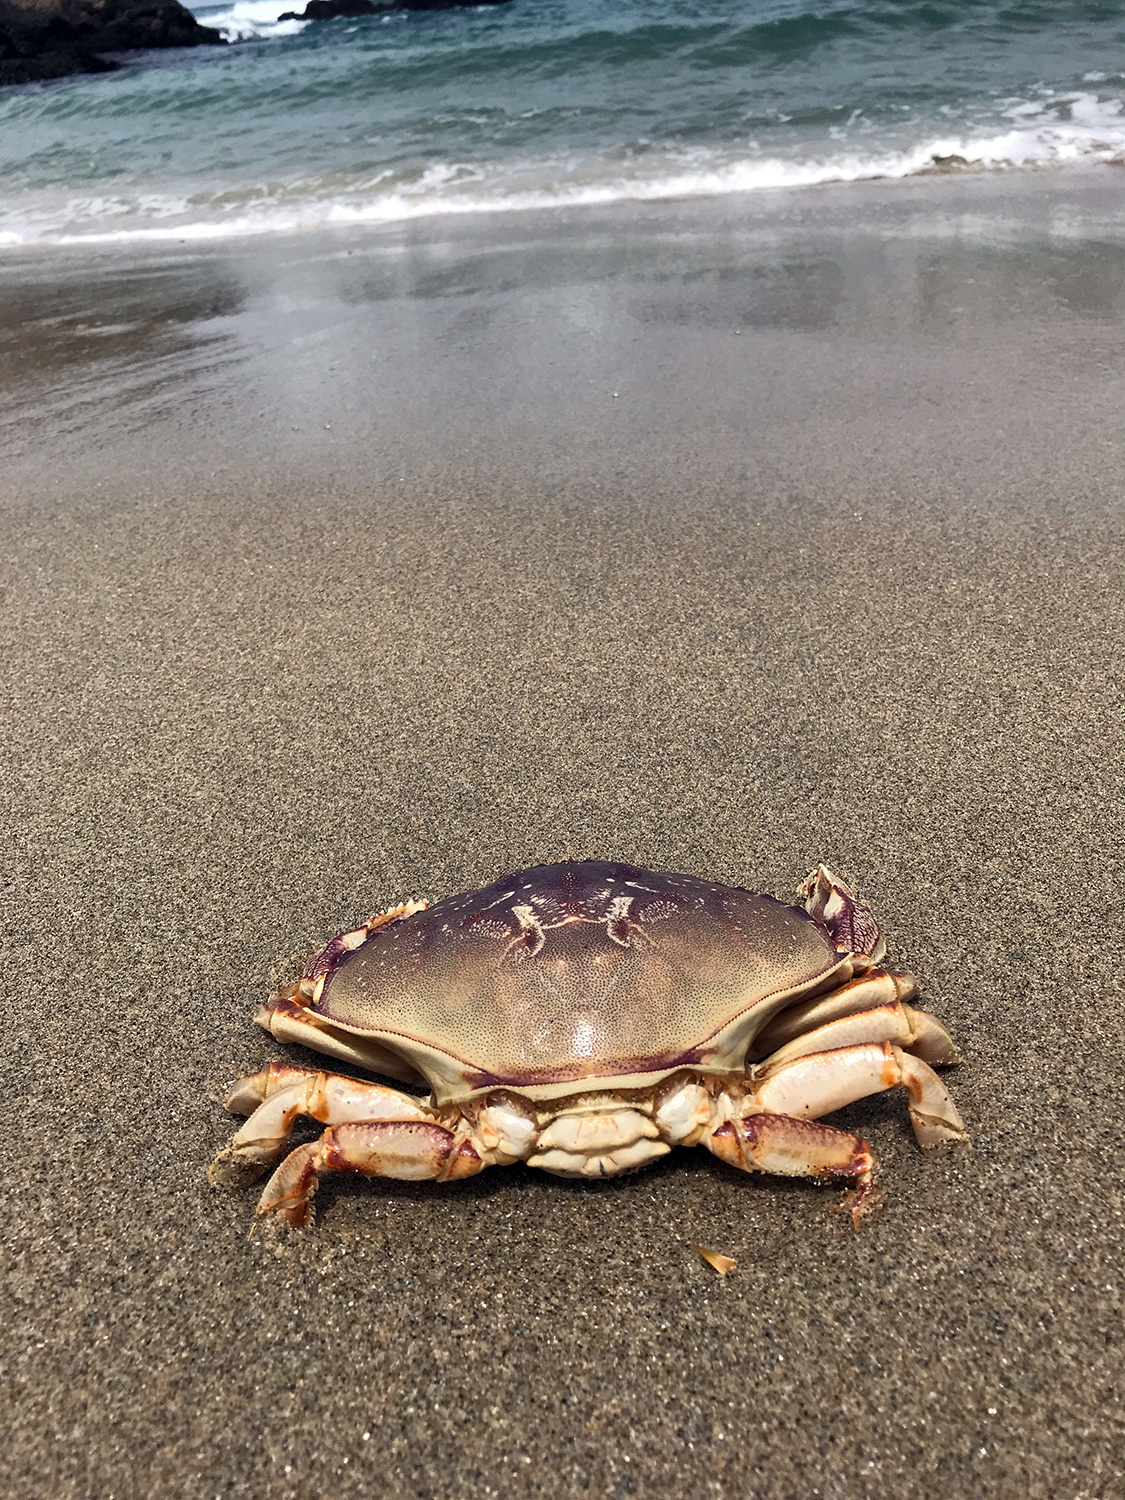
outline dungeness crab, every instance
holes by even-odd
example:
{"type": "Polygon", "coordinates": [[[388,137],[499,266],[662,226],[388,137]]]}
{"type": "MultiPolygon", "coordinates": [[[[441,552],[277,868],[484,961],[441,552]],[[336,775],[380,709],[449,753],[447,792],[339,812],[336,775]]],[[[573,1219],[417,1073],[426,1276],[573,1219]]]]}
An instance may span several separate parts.
{"type": "Polygon", "coordinates": [[[906,1003],[917,990],[911,975],[878,968],[886,944],[867,906],[822,865],[803,884],[804,910],[737,887],[610,862],[584,861],[535,866],[431,906],[409,901],[332,940],[308,964],[300,981],[272,996],[255,1019],[275,1037],[432,1090],[425,1099],[374,1082],[275,1061],[237,1083],[225,1107],[250,1118],[211,1164],[212,1183],[239,1186],[274,1165],[302,1114],[327,1126],[317,1141],[292,1150],[266,1184],[257,1210],[299,1227],[309,1224],[319,1176],[329,1171],[442,1182],[519,1161],[571,1178],[632,1171],[680,1146],[702,1145],[741,1170],[845,1180],[854,1221],[877,1206],[873,1154],[863,1138],[815,1122],[819,1117],[873,1093],[904,1085],[915,1136],[922,1147],[968,1141],[961,1118],[931,1065],[958,1061],[954,1042],[933,1016],[906,1003]]]}

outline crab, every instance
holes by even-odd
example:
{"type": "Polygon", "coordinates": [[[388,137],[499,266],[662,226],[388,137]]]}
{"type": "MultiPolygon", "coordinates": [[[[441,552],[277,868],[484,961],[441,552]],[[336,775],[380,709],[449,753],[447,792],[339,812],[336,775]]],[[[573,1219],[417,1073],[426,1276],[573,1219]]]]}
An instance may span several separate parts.
{"type": "Polygon", "coordinates": [[[842,1181],[850,1189],[844,1201],[857,1225],[881,1204],[874,1157],[866,1140],[818,1120],[856,1100],[901,1085],[919,1146],[967,1145],[965,1126],[934,1066],[958,1062],[957,1047],[935,1016],[908,1003],[917,993],[913,976],[881,967],[885,940],[868,906],[822,864],[800,886],[804,907],[697,877],[593,860],[533,866],[473,892],[388,909],[326,943],[296,982],[271,995],[255,1019],[280,1042],[294,1042],[379,1075],[430,1088],[427,1098],[350,1075],[275,1060],[236,1083],[225,1108],[249,1118],[210,1165],[212,1184],[241,1186],[276,1164],[302,1115],[326,1126],[319,1139],[289,1151],[267,1182],[256,1212],[302,1229],[313,1221],[312,1199],[321,1177],[333,1173],[446,1182],[519,1161],[567,1178],[598,1178],[636,1170],[679,1147],[700,1145],[741,1170],[842,1181]]]}

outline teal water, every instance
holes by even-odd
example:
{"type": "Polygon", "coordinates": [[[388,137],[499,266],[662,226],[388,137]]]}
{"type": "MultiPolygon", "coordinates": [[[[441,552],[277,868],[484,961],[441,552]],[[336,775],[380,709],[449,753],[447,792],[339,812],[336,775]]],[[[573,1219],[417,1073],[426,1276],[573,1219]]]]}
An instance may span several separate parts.
{"type": "Polygon", "coordinates": [[[230,0],[193,6],[200,18],[223,29],[232,46],[136,57],[122,72],[0,92],[0,244],[143,238],[185,239],[393,220],[416,215],[719,193],[941,170],[1009,170],[1053,163],[1125,160],[1125,5],[938,0],[921,3],[804,3],[800,0],[514,0],[506,6],[311,24],[276,21],[293,0],[230,0]]]}

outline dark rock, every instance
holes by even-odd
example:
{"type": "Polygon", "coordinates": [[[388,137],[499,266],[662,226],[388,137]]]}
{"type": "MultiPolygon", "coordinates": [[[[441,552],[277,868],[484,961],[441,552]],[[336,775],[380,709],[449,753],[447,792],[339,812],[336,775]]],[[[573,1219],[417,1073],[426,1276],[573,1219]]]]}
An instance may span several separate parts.
{"type": "Polygon", "coordinates": [[[4,38],[0,34],[0,86],[45,81],[78,73],[94,73],[118,70],[119,64],[93,55],[75,52],[49,52],[30,57],[4,56],[4,38]]]}
{"type": "Polygon", "coordinates": [[[98,54],[138,49],[221,44],[224,40],[218,31],[204,26],[177,0],[0,0],[0,84],[24,83],[79,73],[105,72],[119,66],[98,54]]]}
{"type": "Polygon", "coordinates": [[[305,10],[299,13],[290,11],[279,16],[278,20],[299,20],[303,21],[322,20],[386,13],[392,11],[419,11],[442,10],[471,5],[506,3],[506,0],[377,0],[377,4],[371,0],[308,0],[305,10]]]}

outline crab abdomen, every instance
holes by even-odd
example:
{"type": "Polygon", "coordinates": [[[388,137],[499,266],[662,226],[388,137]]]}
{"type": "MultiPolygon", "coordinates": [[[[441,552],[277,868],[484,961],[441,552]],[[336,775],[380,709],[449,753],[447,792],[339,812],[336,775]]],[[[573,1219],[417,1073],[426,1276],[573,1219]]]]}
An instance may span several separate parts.
{"type": "Polygon", "coordinates": [[[799,909],[758,894],[688,876],[657,873],[622,864],[586,861],[529,868],[477,891],[449,898],[374,932],[327,973],[311,1009],[331,1024],[380,1041],[417,1067],[446,1099],[497,1086],[554,1093],[565,1084],[649,1076],[687,1066],[719,1071],[740,1067],[753,1033],[788,1000],[825,980],[842,962],[823,928],[799,909]]]}

